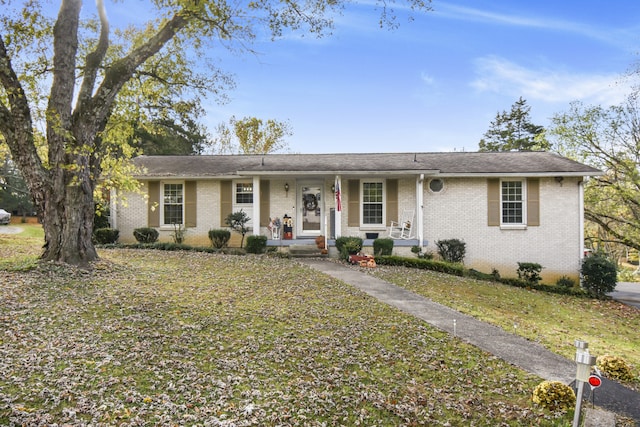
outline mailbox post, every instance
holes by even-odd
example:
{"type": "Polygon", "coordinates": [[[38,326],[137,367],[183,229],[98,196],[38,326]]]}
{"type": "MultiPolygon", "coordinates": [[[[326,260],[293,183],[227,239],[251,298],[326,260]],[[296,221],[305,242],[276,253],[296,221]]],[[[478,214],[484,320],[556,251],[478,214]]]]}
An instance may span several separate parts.
{"type": "Polygon", "coordinates": [[[573,427],[579,427],[579,423],[581,411],[581,407],[584,384],[589,381],[592,367],[596,362],[596,357],[589,354],[588,343],[580,340],[575,340],[576,354],[575,360],[577,364],[576,381],[577,388],[576,401],[576,405],[573,423],[573,427]]]}

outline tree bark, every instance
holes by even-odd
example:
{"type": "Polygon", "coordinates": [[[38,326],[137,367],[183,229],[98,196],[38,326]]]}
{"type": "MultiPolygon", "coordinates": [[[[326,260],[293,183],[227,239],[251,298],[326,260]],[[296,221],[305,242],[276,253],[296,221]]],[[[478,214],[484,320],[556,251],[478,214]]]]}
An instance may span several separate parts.
{"type": "Polygon", "coordinates": [[[45,233],[43,260],[85,266],[98,258],[92,239],[95,205],[93,197],[96,182],[100,177],[103,155],[100,135],[104,130],[109,119],[117,94],[139,66],[156,53],[181,29],[185,27],[193,16],[183,11],[177,13],[161,27],[154,36],[106,69],[104,78],[98,85],[97,74],[103,63],[108,46],[108,24],[102,0],[97,0],[101,24],[100,36],[94,50],[86,56],[82,83],[75,101],[79,18],[82,0],[63,0],[53,29],[54,41],[53,76],[46,114],[48,156],[45,162],[37,154],[31,111],[25,92],[14,69],[0,33],[0,83],[5,90],[6,100],[0,99],[0,131],[8,144],[13,158],[22,172],[34,200],[45,233]]]}

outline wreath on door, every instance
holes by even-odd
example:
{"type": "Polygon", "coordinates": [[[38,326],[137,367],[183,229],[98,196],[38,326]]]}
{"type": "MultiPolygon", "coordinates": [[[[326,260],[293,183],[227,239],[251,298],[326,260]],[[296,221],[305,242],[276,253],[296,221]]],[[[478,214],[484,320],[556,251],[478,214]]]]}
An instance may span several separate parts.
{"type": "Polygon", "coordinates": [[[309,211],[313,211],[317,209],[318,205],[317,197],[313,194],[304,194],[303,197],[303,202],[305,210],[309,211]]]}

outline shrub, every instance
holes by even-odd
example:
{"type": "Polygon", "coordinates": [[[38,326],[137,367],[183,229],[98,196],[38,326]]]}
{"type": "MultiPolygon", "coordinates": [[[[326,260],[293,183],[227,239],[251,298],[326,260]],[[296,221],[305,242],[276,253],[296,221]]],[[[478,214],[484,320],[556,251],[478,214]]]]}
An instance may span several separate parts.
{"type": "Polygon", "coordinates": [[[94,231],[100,229],[106,228],[110,228],[109,219],[109,208],[97,202],[95,206],[94,217],[94,226],[93,224],[94,231]]]}
{"type": "Polygon", "coordinates": [[[227,216],[225,220],[226,224],[230,227],[235,231],[242,235],[240,247],[241,249],[243,246],[245,236],[249,229],[246,224],[250,221],[250,217],[242,210],[232,213],[227,216]]]}
{"type": "Polygon", "coordinates": [[[231,231],[224,229],[211,229],[208,233],[209,238],[214,248],[221,249],[227,246],[231,236],[231,231]]]}
{"type": "Polygon", "coordinates": [[[373,245],[374,255],[378,256],[379,255],[391,255],[393,250],[394,244],[394,240],[390,238],[378,238],[373,241],[373,245]]]}
{"type": "Polygon", "coordinates": [[[575,287],[576,285],[576,281],[566,276],[561,276],[556,282],[556,286],[563,288],[570,289],[575,287]]]}
{"type": "Polygon", "coordinates": [[[185,239],[186,229],[183,224],[174,224],[174,231],[172,235],[172,238],[175,244],[183,244],[185,239]]]}
{"type": "Polygon", "coordinates": [[[634,380],[634,376],[631,368],[623,358],[616,356],[604,355],[598,357],[596,361],[596,365],[600,371],[604,373],[606,377],[616,380],[629,381],[634,380]]]}
{"type": "Polygon", "coordinates": [[[422,259],[410,258],[395,256],[375,256],[376,263],[381,265],[402,266],[412,268],[416,268],[435,271],[459,276],[463,276],[464,272],[464,268],[459,264],[455,264],[427,259],[422,259]]]}
{"type": "Polygon", "coordinates": [[[543,267],[539,264],[535,263],[523,262],[518,262],[518,267],[517,272],[518,278],[532,284],[537,284],[541,279],[540,272],[543,267]]]}
{"type": "Polygon", "coordinates": [[[463,263],[466,251],[466,243],[458,239],[448,239],[446,240],[440,240],[436,242],[438,253],[444,261],[451,263],[463,263]]]}
{"type": "Polygon", "coordinates": [[[142,228],[138,228],[134,229],[133,234],[137,242],[142,243],[153,243],[157,241],[159,236],[159,232],[156,229],[148,227],[144,227],[142,228]]]}
{"type": "Polygon", "coordinates": [[[100,228],[95,230],[93,234],[95,241],[99,244],[112,244],[117,242],[119,235],[119,230],[110,228],[100,228]]]}
{"type": "Polygon", "coordinates": [[[466,271],[465,276],[473,278],[479,280],[488,281],[492,281],[499,280],[499,276],[498,274],[497,278],[495,274],[498,272],[494,269],[491,273],[484,273],[474,269],[470,269],[466,271]]]}
{"type": "Polygon", "coordinates": [[[422,251],[422,247],[417,245],[415,245],[411,247],[411,252],[415,254],[418,258],[431,260],[435,257],[431,251],[423,252],[422,251]]]}
{"type": "Polygon", "coordinates": [[[336,248],[340,254],[340,258],[344,260],[348,260],[349,256],[355,254],[359,253],[362,249],[363,241],[360,237],[352,237],[342,236],[337,238],[335,244],[336,248]]]}
{"type": "Polygon", "coordinates": [[[250,253],[257,254],[265,252],[267,244],[267,237],[263,235],[250,235],[247,239],[246,253],[250,253]]]}
{"type": "Polygon", "coordinates": [[[569,386],[559,381],[542,381],[534,390],[532,399],[535,404],[545,408],[551,411],[563,411],[565,412],[575,407],[576,401],[576,396],[574,390],[569,386]]]}
{"type": "Polygon", "coordinates": [[[606,293],[613,291],[616,287],[617,275],[616,264],[604,256],[596,254],[588,257],[583,260],[581,269],[582,283],[582,287],[595,297],[600,298],[604,297],[606,293]]]}

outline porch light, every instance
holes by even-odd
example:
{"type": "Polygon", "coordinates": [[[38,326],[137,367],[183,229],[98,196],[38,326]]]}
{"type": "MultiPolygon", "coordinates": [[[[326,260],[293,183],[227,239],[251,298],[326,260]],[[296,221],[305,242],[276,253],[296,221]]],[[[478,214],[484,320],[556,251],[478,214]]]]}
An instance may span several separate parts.
{"type": "Polygon", "coordinates": [[[289,188],[290,188],[288,183],[285,183],[284,186],[285,192],[287,192],[288,194],[289,188]]]}

